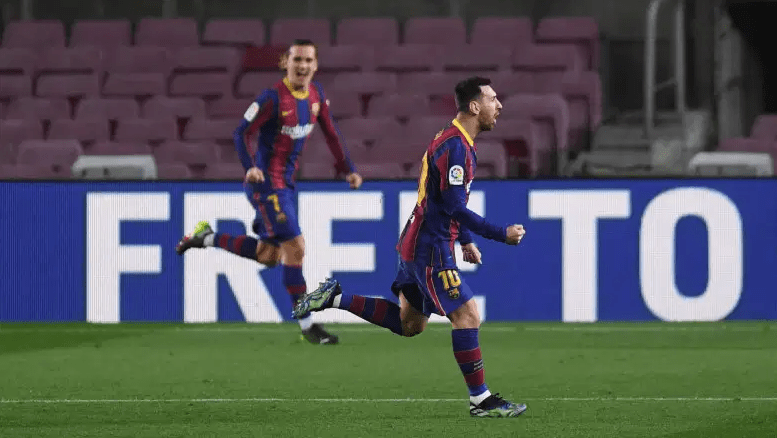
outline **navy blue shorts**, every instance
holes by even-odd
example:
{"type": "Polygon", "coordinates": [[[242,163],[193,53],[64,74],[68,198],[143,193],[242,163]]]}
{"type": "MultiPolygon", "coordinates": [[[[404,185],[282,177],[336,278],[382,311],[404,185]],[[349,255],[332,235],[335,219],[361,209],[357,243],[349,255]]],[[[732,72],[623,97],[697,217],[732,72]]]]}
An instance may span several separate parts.
{"type": "Polygon", "coordinates": [[[289,189],[284,189],[265,191],[259,191],[257,185],[249,183],[244,185],[247,197],[256,211],[256,215],[253,224],[253,231],[259,236],[262,241],[278,246],[281,242],[288,241],[302,234],[299,227],[293,190],[289,189]]]}
{"type": "Polygon", "coordinates": [[[399,267],[396,278],[392,285],[392,291],[396,296],[401,292],[414,309],[422,313],[428,317],[432,313],[445,316],[459,308],[473,297],[473,293],[456,268],[427,266],[425,263],[400,261],[399,267]]]}

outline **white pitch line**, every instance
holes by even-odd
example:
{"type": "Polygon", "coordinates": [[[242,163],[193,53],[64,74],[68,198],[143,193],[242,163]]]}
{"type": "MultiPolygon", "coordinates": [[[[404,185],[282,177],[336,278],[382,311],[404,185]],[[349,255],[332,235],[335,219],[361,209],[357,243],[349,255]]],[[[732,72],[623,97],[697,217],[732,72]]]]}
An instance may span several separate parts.
{"type": "MultiPolygon", "coordinates": [[[[359,398],[211,398],[175,398],[173,399],[0,399],[0,404],[123,404],[164,403],[196,403],[200,404],[217,403],[271,403],[275,402],[294,403],[424,403],[466,403],[467,399],[461,398],[454,399],[448,398],[428,398],[424,399],[416,398],[379,399],[359,398]]],[[[525,401],[566,402],[588,402],[592,401],[601,402],[733,402],[737,401],[748,402],[777,402],[777,397],[546,397],[542,398],[530,397],[519,399],[525,401]]]]}

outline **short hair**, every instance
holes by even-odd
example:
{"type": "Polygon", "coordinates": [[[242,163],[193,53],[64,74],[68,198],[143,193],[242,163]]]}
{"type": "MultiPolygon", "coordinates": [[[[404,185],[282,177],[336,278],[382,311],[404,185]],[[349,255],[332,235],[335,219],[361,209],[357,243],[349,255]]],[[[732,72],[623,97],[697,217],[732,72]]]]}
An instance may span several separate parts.
{"type": "Polygon", "coordinates": [[[473,100],[479,98],[482,92],[480,87],[483,86],[491,85],[491,80],[487,78],[476,76],[462,80],[455,86],[455,99],[458,112],[469,112],[469,103],[473,100]]]}
{"type": "Polygon", "coordinates": [[[288,59],[289,54],[289,50],[294,46],[310,46],[314,48],[314,53],[317,58],[318,51],[317,47],[313,41],[309,39],[295,39],[290,45],[286,51],[281,54],[279,61],[279,67],[282,71],[286,71],[286,63],[288,59]]]}

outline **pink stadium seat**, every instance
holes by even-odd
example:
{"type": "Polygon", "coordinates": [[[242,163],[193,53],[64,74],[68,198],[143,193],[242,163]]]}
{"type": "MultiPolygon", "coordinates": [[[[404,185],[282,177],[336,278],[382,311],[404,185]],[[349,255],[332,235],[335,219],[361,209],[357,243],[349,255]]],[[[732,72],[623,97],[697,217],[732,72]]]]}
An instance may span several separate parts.
{"type": "Polygon", "coordinates": [[[397,84],[396,75],[391,73],[379,72],[371,72],[369,73],[341,73],[335,77],[332,84],[332,88],[341,91],[354,91],[364,95],[377,94],[393,91],[397,89],[397,84]]]}
{"type": "Polygon", "coordinates": [[[171,180],[176,180],[189,179],[193,177],[192,172],[186,164],[178,163],[157,163],[157,173],[158,179],[171,180]]]}
{"type": "Polygon", "coordinates": [[[252,102],[252,98],[237,99],[230,96],[226,96],[222,98],[208,102],[207,117],[213,119],[226,119],[231,120],[237,125],[239,118],[243,117],[248,108],[252,102]]]}
{"type": "Polygon", "coordinates": [[[476,173],[478,177],[493,178],[506,178],[508,175],[508,157],[502,142],[477,141],[477,166],[476,173]]]}
{"type": "Polygon", "coordinates": [[[363,69],[367,69],[374,64],[374,53],[371,48],[359,46],[323,46],[318,48],[319,66],[319,71],[324,72],[334,72],[336,73],[348,71],[360,71],[363,69]]]}
{"type": "Polygon", "coordinates": [[[573,46],[567,45],[548,45],[530,45],[515,51],[513,55],[512,66],[514,70],[534,73],[534,85],[539,92],[553,89],[561,80],[566,71],[583,71],[583,61],[573,46]]]}
{"type": "Polygon", "coordinates": [[[167,90],[166,79],[171,67],[169,53],[165,48],[157,47],[118,47],[109,59],[107,66],[108,75],[103,88],[103,94],[110,96],[147,96],[159,94],[166,94],[167,90]]]}
{"type": "Polygon", "coordinates": [[[196,96],[206,98],[214,98],[232,94],[233,75],[230,73],[185,73],[175,75],[172,79],[170,85],[170,96],[196,96]]]}
{"type": "Polygon", "coordinates": [[[430,111],[430,105],[428,97],[424,95],[400,94],[385,94],[377,96],[370,101],[368,113],[372,117],[392,117],[403,118],[420,117],[428,115],[430,111]]]}
{"type": "Polygon", "coordinates": [[[98,141],[93,145],[85,149],[85,153],[89,155],[150,155],[153,153],[150,144],[143,142],[120,142],[98,141]]]}
{"type": "Polygon", "coordinates": [[[736,152],[754,152],[775,154],[777,151],[777,142],[755,138],[745,138],[737,137],[735,138],[729,138],[721,141],[718,148],[719,151],[736,152]]]}
{"type": "Polygon", "coordinates": [[[383,71],[396,72],[400,73],[439,70],[442,64],[442,54],[438,46],[430,44],[406,44],[399,46],[384,46],[376,48],[375,68],[379,71],[383,71]]]}
{"type": "Polygon", "coordinates": [[[73,120],[68,118],[66,119],[59,119],[52,122],[48,137],[49,140],[72,139],[78,140],[83,143],[92,143],[102,141],[107,141],[110,137],[109,125],[105,119],[77,119],[73,120]]]}
{"type": "Polygon", "coordinates": [[[158,142],[176,139],[178,136],[177,124],[173,118],[165,118],[143,119],[138,118],[136,119],[119,119],[115,137],[115,141],[146,142],[158,142]]]}
{"type": "Polygon", "coordinates": [[[429,106],[429,111],[428,115],[435,116],[451,116],[451,117],[457,113],[457,109],[454,94],[449,94],[451,95],[434,96],[430,99],[429,106]]]}
{"type": "Polygon", "coordinates": [[[777,140],[777,115],[773,114],[762,114],[757,117],[751,129],[751,137],[764,140],[773,141],[777,140]]]}
{"type": "Polygon", "coordinates": [[[429,17],[414,17],[407,20],[405,24],[404,39],[404,44],[429,44],[452,45],[462,45],[466,43],[466,31],[464,23],[461,18],[445,17],[447,18],[429,17]]]}
{"type": "Polygon", "coordinates": [[[51,47],[65,47],[65,31],[63,23],[58,20],[30,20],[28,21],[12,21],[6,25],[3,35],[3,47],[8,48],[20,48],[43,49],[51,47]]]}
{"type": "Polygon", "coordinates": [[[219,141],[231,144],[233,140],[233,133],[237,125],[237,121],[228,119],[221,119],[219,120],[195,118],[188,123],[184,134],[184,138],[189,141],[219,141]]]}
{"type": "Polygon", "coordinates": [[[220,180],[243,181],[245,176],[245,171],[240,163],[229,163],[221,162],[219,163],[209,163],[205,169],[203,177],[210,180],[220,180]]]}
{"type": "Polygon", "coordinates": [[[105,82],[102,90],[102,94],[108,97],[145,97],[167,93],[167,87],[165,75],[158,73],[117,73],[109,76],[105,82]]]}
{"type": "Polygon", "coordinates": [[[326,46],[331,44],[330,27],[330,23],[327,19],[299,18],[282,18],[274,21],[271,28],[270,43],[274,45],[283,45],[288,46],[294,39],[310,39],[318,46],[326,46]]]}
{"type": "Polygon", "coordinates": [[[0,75],[0,100],[10,99],[25,96],[30,96],[32,93],[32,77],[24,75],[0,75]]]}
{"type": "Polygon", "coordinates": [[[36,94],[42,97],[71,98],[94,97],[99,95],[99,78],[98,74],[58,74],[54,75],[41,75],[37,81],[36,94]]]}
{"type": "Polygon", "coordinates": [[[0,160],[9,163],[13,163],[16,158],[19,144],[27,140],[32,140],[43,139],[43,129],[42,124],[38,121],[24,119],[20,120],[10,119],[0,121],[0,160]]]}
{"type": "Polygon", "coordinates": [[[508,98],[503,102],[502,117],[506,118],[521,118],[538,122],[541,127],[538,135],[553,139],[553,148],[563,151],[568,150],[569,122],[569,112],[568,105],[560,94],[527,95],[519,94],[508,98]]]}
{"type": "Polygon", "coordinates": [[[7,118],[12,119],[51,120],[70,117],[70,108],[68,102],[64,99],[50,99],[42,98],[25,97],[14,100],[9,104],[7,118]]]}
{"type": "Polygon", "coordinates": [[[177,50],[171,53],[170,59],[174,72],[219,72],[230,73],[235,71],[239,68],[242,54],[238,49],[229,47],[185,47],[177,50]]]}
{"type": "Polygon", "coordinates": [[[601,125],[602,109],[602,91],[600,78],[598,72],[582,72],[580,73],[568,73],[563,77],[560,91],[569,104],[570,108],[571,128],[578,129],[593,131],[601,125]],[[574,119],[582,114],[584,118],[581,120],[574,119]]]}
{"type": "Polygon", "coordinates": [[[97,98],[88,98],[80,101],[76,109],[75,117],[79,119],[83,118],[88,119],[108,119],[113,120],[125,118],[130,119],[139,117],[140,113],[138,102],[133,99],[129,99],[109,98],[105,99],[97,98]]]}
{"type": "Polygon", "coordinates": [[[196,98],[174,98],[163,96],[155,96],[144,103],[142,112],[143,118],[150,119],[187,118],[201,117],[205,117],[205,104],[203,100],[196,98]]]}
{"type": "Polygon", "coordinates": [[[436,134],[444,129],[451,124],[455,114],[449,116],[429,116],[425,117],[411,118],[407,123],[405,131],[405,136],[408,141],[426,146],[432,141],[436,134]]]}
{"type": "Polygon", "coordinates": [[[357,118],[345,119],[339,122],[339,128],[343,136],[345,137],[348,144],[356,142],[371,141],[375,141],[385,137],[402,137],[401,131],[403,131],[402,126],[394,117],[375,117],[373,118],[357,118]]]}
{"type": "Polygon", "coordinates": [[[475,20],[471,36],[471,43],[475,45],[491,45],[520,47],[524,45],[529,44],[533,41],[533,24],[529,18],[521,17],[512,17],[508,18],[496,17],[480,17],[475,20]]]}
{"type": "MultiPolygon", "coordinates": [[[[541,123],[528,119],[513,119],[500,117],[497,124],[497,129],[482,133],[478,139],[478,163],[480,167],[481,148],[480,143],[495,143],[501,145],[507,156],[517,160],[522,169],[525,169],[525,174],[532,176],[551,174],[554,169],[553,152],[553,146],[555,142],[553,132],[547,133],[544,137],[540,131],[542,127],[541,123]]],[[[510,158],[505,158],[506,164],[510,158]]]]}
{"type": "Polygon", "coordinates": [[[199,46],[199,38],[196,21],[192,18],[144,18],[139,21],[135,34],[135,45],[140,46],[153,46],[173,48],[199,46]]]}
{"type": "Polygon", "coordinates": [[[359,164],[359,173],[364,177],[371,180],[378,179],[402,179],[406,175],[402,164],[395,162],[382,162],[380,163],[368,162],[359,164]]]}
{"type": "Polygon", "coordinates": [[[72,178],[72,171],[70,167],[61,165],[53,166],[45,164],[27,164],[23,165],[15,165],[15,177],[19,179],[28,180],[40,180],[63,179],[68,179],[72,178]]]}
{"type": "Polygon", "coordinates": [[[94,46],[107,49],[112,49],[121,46],[129,46],[132,44],[130,20],[124,19],[118,19],[116,20],[77,20],[73,25],[70,38],[70,47],[94,46]]]}
{"type": "Polygon", "coordinates": [[[414,73],[407,73],[399,75],[398,80],[399,83],[397,89],[404,93],[415,94],[423,94],[435,96],[446,95],[454,95],[454,89],[457,82],[461,80],[461,75],[455,73],[443,72],[418,72],[414,73]]]}
{"type": "Polygon", "coordinates": [[[490,45],[479,45],[469,44],[460,46],[447,46],[442,50],[443,56],[442,64],[445,70],[454,71],[465,71],[470,72],[493,71],[509,67],[512,52],[509,46],[490,45]]]}
{"type": "Polygon", "coordinates": [[[537,92],[534,83],[535,74],[529,71],[501,71],[496,73],[487,75],[492,81],[492,86],[502,102],[506,96],[517,94],[532,94],[537,92]]]}
{"type": "Polygon", "coordinates": [[[330,110],[332,114],[336,119],[345,118],[358,117],[362,115],[361,105],[361,101],[358,93],[354,92],[333,90],[333,91],[325,95],[326,99],[330,101],[330,110]]]}
{"type": "Polygon", "coordinates": [[[260,46],[265,44],[265,26],[261,19],[212,19],[206,23],[205,29],[202,39],[202,43],[206,45],[227,45],[239,47],[242,46],[260,46]]]}
{"type": "Polygon", "coordinates": [[[374,45],[378,46],[395,45],[399,45],[399,26],[396,18],[342,18],[337,25],[337,45],[374,45]]]}
{"type": "Polygon", "coordinates": [[[536,40],[541,43],[554,43],[571,44],[575,46],[584,62],[583,67],[586,70],[597,70],[599,66],[600,47],[598,26],[595,20],[590,17],[554,17],[540,20],[537,26],[536,33],[536,40]]]}
{"type": "Polygon", "coordinates": [[[252,98],[258,96],[264,89],[272,87],[280,81],[282,80],[282,75],[277,72],[270,73],[268,72],[247,72],[238,80],[236,94],[239,97],[250,97],[252,98]]]}
{"type": "Polygon", "coordinates": [[[83,150],[80,144],[77,140],[52,140],[48,141],[38,140],[26,140],[20,144],[17,159],[17,164],[28,165],[42,165],[49,166],[53,169],[70,172],[71,167],[83,150]]]}
{"type": "Polygon", "coordinates": [[[326,162],[307,162],[300,165],[299,177],[303,179],[316,180],[330,180],[335,179],[335,170],[333,164],[326,162]]]}
{"type": "Polygon", "coordinates": [[[259,47],[247,47],[244,51],[241,63],[241,70],[245,71],[279,72],[279,62],[282,55],[289,49],[285,46],[264,45],[259,47]]]}
{"type": "Polygon", "coordinates": [[[37,70],[41,73],[100,73],[103,68],[103,53],[98,47],[76,47],[74,48],[50,48],[41,52],[38,61],[37,70]]]}
{"type": "Polygon", "coordinates": [[[17,170],[15,165],[11,164],[2,164],[3,162],[2,157],[0,157],[0,180],[5,180],[17,178],[17,170]]]}
{"type": "Polygon", "coordinates": [[[34,74],[38,56],[34,51],[24,48],[0,48],[0,99],[16,98],[22,96],[28,96],[32,94],[32,75],[34,74]]]}
{"type": "MultiPolygon", "coordinates": [[[[388,137],[378,140],[372,147],[368,149],[368,162],[375,163],[396,163],[403,166],[412,165],[421,160],[425,150],[434,136],[421,139],[419,135],[416,140],[396,137],[388,137]]],[[[361,167],[361,163],[357,164],[361,167]]]]}
{"type": "Polygon", "coordinates": [[[181,163],[189,165],[207,166],[220,161],[220,151],[219,146],[211,142],[191,142],[167,141],[154,150],[154,155],[158,163],[181,163]]]}

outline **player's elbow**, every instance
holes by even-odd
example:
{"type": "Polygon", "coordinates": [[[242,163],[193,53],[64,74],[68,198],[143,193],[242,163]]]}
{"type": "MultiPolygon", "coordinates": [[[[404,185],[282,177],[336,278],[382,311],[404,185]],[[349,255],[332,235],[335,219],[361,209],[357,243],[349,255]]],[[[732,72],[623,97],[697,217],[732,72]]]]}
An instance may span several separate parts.
{"type": "Polygon", "coordinates": [[[238,144],[243,141],[245,133],[246,133],[246,127],[242,124],[236,128],[233,133],[233,138],[236,144],[238,144]]]}

